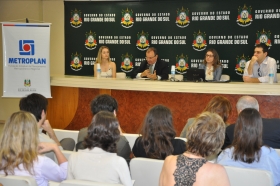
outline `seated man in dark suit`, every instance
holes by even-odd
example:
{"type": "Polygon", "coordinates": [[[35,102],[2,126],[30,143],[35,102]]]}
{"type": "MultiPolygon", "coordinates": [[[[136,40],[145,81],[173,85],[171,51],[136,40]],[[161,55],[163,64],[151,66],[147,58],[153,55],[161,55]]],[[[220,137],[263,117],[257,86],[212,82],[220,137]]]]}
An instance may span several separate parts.
{"type": "MultiPolygon", "coordinates": [[[[111,96],[106,94],[101,94],[103,95],[99,95],[92,100],[91,103],[91,111],[93,115],[97,114],[100,111],[108,111],[114,113],[115,117],[118,108],[118,104],[116,100],[112,97],[111,96]]],[[[117,155],[123,157],[129,164],[130,159],[131,149],[127,140],[122,134],[120,127],[119,125],[119,128],[121,133],[119,141],[117,143],[117,155]]],[[[87,132],[88,128],[87,127],[80,129],[78,136],[78,141],[76,145],[76,150],[81,149],[85,149],[83,145],[84,138],[87,136],[87,132]]]]}
{"type": "Polygon", "coordinates": [[[167,80],[168,78],[169,69],[168,68],[168,63],[158,58],[158,54],[156,48],[152,47],[150,47],[146,52],[146,60],[141,63],[139,68],[135,70],[134,71],[132,74],[132,78],[149,78],[155,80],[167,80]]]}
{"type": "MultiPolygon", "coordinates": [[[[268,146],[274,148],[280,149],[280,119],[270,119],[262,118],[263,124],[263,144],[268,146]]],[[[236,105],[237,110],[238,114],[244,109],[247,108],[253,108],[259,111],[259,106],[258,102],[254,97],[248,96],[242,96],[238,101],[236,105]]],[[[224,144],[222,148],[223,149],[230,145],[232,145],[231,144],[233,140],[235,123],[231,125],[229,125],[226,129],[225,140],[224,144]]]]}

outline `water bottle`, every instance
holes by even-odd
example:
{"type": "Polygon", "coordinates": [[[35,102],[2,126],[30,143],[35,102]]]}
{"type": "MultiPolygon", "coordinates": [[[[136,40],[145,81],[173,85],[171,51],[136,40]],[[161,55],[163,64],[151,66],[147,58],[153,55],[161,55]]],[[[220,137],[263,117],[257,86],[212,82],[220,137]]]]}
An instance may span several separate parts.
{"type": "Polygon", "coordinates": [[[171,76],[170,80],[173,81],[175,81],[175,65],[172,65],[171,68],[171,76]]]}
{"type": "Polygon", "coordinates": [[[273,84],[274,80],[274,69],[275,68],[271,67],[269,69],[269,83],[272,84],[273,84]]]}
{"type": "Polygon", "coordinates": [[[97,78],[100,78],[101,76],[101,68],[99,63],[97,63],[97,78]]]}

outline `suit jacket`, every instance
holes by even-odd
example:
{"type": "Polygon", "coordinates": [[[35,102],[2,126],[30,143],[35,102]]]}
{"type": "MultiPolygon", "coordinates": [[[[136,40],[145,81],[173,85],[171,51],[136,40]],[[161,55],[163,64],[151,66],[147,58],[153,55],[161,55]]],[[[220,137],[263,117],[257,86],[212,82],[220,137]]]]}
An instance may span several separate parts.
{"type": "MultiPolygon", "coordinates": [[[[262,118],[263,124],[263,144],[268,146],[274,148],[280,149],[280,119],[275,119],[277,118],[271,119],[262,118]]],[[[222,148],[223,149],[232,144],[234,134],[234,130],[235,124],[234,124],[227,126],[226,131],[224,144],[222,148]]]]}
{"type": "MultiPolygon", "coordinates": [[[[222,73],[222,65],[218,65],[216,69],[213,73],[213,81],[219,81],[221,77],[222,73]]],[[[199,69],[204,69],[206,72],[206,67],[207,69],[206,65],[202,64],[200,64],[199,67],[199,69]]]]}
{"type": "MultiPolygon", "coordinates": [[[[158,58],[154,68],[155,71],[156,69],[156,75],[161,76],[161,80],[167,80],[168,78],[169,71],[168,64],[168,63],[158,58]]],[[[139,68],[135,70],[134,71],[132,74],[132,78],[136,78],[137,74],[140,73],[141,73],[147,69],[148,69],[147,61],[146,60],[141,63],[139,68]]]]}

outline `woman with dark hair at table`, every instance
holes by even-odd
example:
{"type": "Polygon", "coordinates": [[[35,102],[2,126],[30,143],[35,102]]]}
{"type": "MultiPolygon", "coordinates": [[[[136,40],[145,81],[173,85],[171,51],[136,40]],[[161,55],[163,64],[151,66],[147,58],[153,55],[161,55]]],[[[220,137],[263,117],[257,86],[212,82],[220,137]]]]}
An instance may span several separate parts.
{"type": "Polygon", "coordinates": [[[117,119],[112,112],[104,111],[100,111],[94,116],[90,125],[88,128],[88,134],[84,141],[85,150],[80,150],[69,157],[68,175],[66,179],[73,179],[86,180],[90,181],[111,183],[116,184],[122,184],[125,186],[133,186],[127,163],[125,159],[119,156],[117,156],[116,151],[117,146],[116,143],[120,138],[119,123],[117,119]]]}
{"type": "Polygon", "coordinates": [[[183,153],[185,150],[185,141],[179,139],[175,139],[176,132],[174,128],[173,123],[172,115],[170,109],[162,105],[156,105],[149,110],[143,122],[142,127],[140,133],[141,136],[137,138],[134,145],[132,150],[135,157],[143,157],[157,159],[165,159],[169,155],[173,154],[174,155],[183,153]]]}
{"type": "Polygon", "coordinates": [[[222,65],[219,60],[219,56],[216,50],[211,48],[207,50],[205,56],[203,63],[199,65],[199,69],[204,69],[205,71],[205,80],[212,81],[219,81],[221,77],[222,73],[222,65]]]}
{"type": "Polygon", "coordinates": [[[161,172],[160,179],[160,186],[184,186],[205,186],[203,185],[212,186],[230,186],[227,174],[223,166],[209,162],[207,161],[206,157],[210,156],[217,153],[220,149],[224,142],[225,130],[226,125],[224,123],[221,117],[215,113],[203,112],[202,114],[198,115],[193,124],[191,125],[190,130],[187,135],[186,151],[180,155],[176,156],[171,155],[166,158],[161,172]]]}
{"type": "Polygon", "coordinates": [[[275,185],[280,185],[280,158],[276,151],[272,148],[263,145],[262,134],[263,126],[262,119],[260,113],[255,109],[251,108],[247,108],[242,110],[238,117],[235,127],[234,132],[234,138],[232,144],[228,148],[224,149],[218,157],[217,162],[220,164],[228,166],[233,166],[247,168],[253,168],[266,170],[270,171],[273,175],[275,185]]]}

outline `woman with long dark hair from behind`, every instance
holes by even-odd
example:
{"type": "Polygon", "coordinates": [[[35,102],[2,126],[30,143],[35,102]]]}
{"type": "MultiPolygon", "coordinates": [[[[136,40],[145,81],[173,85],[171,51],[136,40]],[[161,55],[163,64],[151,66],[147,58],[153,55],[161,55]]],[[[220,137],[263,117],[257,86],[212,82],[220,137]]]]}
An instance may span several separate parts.
{"type": "Polygon", "coordinates": [[[176,133],[174,128],[173,123],[172,115],[170,109],[165,106],[161,105],[156,105],[150,109],[144,119],[140,133],[142,136],[138,137],[136,140],[132,150],[135,157],[143,157],[157,159],[165,159],[169,155],[173,154],[174,155],[183,153],[186,149],[185,145],[185,141],[179,139],[175,139],[176,133]]]}
{"type": "Polygon", "coordinates": [[[253,168],[266,170],[270,171],[273,175],[275,185],[280,185],[280,158],[277,153],[274,149],[263,145],[262,134],[263,125],[261,116],[257,110],[252,108],[247,108],[242,110],[238,117],[234,131],[234,138],[231,146],[225,149],[218,157],[217,162],[223,165],[240,167],[247,168],[253,168]]]}
{"type": "Polygon", "coordinates": [[[116,143],[120,137],[119,123],[117,119],[113,113],[106,111],[100,111],[94,116],[90,125],[88,128],[88,134],[84,141],[85,150],[80,150],[69,157],[68,175],[66,179],[73,179],[86,180],[90,181],[111,183],[116,184],[122,184],[125,186],[133,186],[130,174],[126,160],[116,154],[117,147],[116,143]]]}
{"type": "Polygon", "coordinates": [[[60,182],[66,179],[67,171],[67,160],[62,153],[56,143],[39,143],[38,129],[37,122],[35,118],[31,113],[24,111],[20,111],[12,114],[5,124],[2,135],[0,145],[0,174],[10,175],[25,176],[32,176],[36,181],[39,186],[48,186],[48,181],[53,181],[60,182]],[[39,155],[39,153],[49,152],[47,151],[52,151],[55,153],[59,166],[54,161],[47,157],[39,155]]]}

